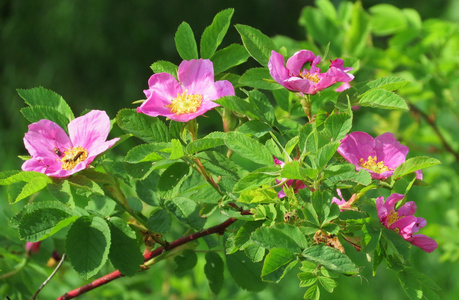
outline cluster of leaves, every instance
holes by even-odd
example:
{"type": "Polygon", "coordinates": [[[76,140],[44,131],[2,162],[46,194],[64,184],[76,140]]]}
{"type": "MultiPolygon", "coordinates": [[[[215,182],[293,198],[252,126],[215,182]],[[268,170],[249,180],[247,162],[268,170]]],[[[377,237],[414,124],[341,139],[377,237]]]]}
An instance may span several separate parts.
{"type": "MultiPolygon", "coordinates": [[[[51,237],[65,239],[65,247],[57,249],[67,255],[73,269],[84,279],[92,278],[109,262],[124,275],[133,276],[142,270],[141,266],[155,264],[159,259],[145,260],[144,254],[159,245],[167,250],[168,242],[193,232],[199,232],[227,218],[235,221],[220,239],[209,236],[162,255],[161,259],[173,257],[180,273],[196,266],[196,248],[206,251],[204,270],[213,293],[218,294],[222,287],[225,265],[234,280],[242,289],[261,292],[269,282],[278,283],[289,272],[298,272],[300,287],[308,287],[304,299],[319,299],[321,291],[333,292],[339,276],[359,276],[360,268],[349,253],[358,252],[372,261],[374,274],[383,260],[398,273],[402,285],[410,298],[435,298],[436,285],[409,265],[409,244],[400,235],[380,225],[374,202],[375,197],[395,193],[408,194],[413,185],[421,184],[413,172],[440,163],[435,158],[415,156],[399,166],[387,181],[374,181],[366,170],[357,171],[336,152],[342,138],[353,129],[353,105],[390,110],[409,110],[406,101],[394,91],[405,87],[409,81],[399,76],[386,76],[366,82],[356,82],[351,89],[339,94],[330,89],[310,97],[312,121],[306,122],[299,95],[286,90],[271,78],[267,66],[272,49],[287,55],[304,45],[284,37],[270,38],[257,29],[241,24],[234,25],[243,42],[218,49],[230,26],[234,10],[228,9],[217,14],[201,36],[199,48],[190,25],[183,21],[175,35],[176,49],[183,60],[207,58],[213,62],[216,78],[229,80],[237,90],[236,95],[217,99],[224,130],[194,138],[190,133],[199,125],[194,120],[186,124],[138,114],[134,109],[122,109],[116,116],[116,125],[126,133],[117,144],[135,138],[139,143],[119,159],[99,158],[90,168],[61,181],[36,172],[11,171],[0,173],[0,185],[8,185],[9,202],[14,205],[24,199],[33,198],[10,222],[24,241],[37,242],[51,237]],[[356,194],[359,199],[355,211],[340,211],[338,206],[330,203],[338,188],[346,195],[356,194]],[[301,181],[308,187],[297,192],[277,182],[285,178],[301,181]],[[249,69],[240,75],[231,72],[250,58],[258,62],[260,67],[249,69]],[[273,156],[285,161],[283,168],[273,163],[273,156]],[[288,197],[280,199],[277,194],[282,187],[288,197]]],[[[373,8],[371,19],[358,3],[342,2],[337,12],[329,1],[317,1],[318,8],[306,7],[300,21],[317,44],[307,44],[314,52],[343,56],[362,57],[361,64],[365,64],[364,50],[373,25],[373,33],[382,35],[399,32],[397,39],[401,44],[416,18],[412,11],[405,11],[405,26],[390,23],[380,27],[378,16],[393,7],[380,5],[373,8]]],[[[62,97],[44,87],[18,91],[28,106],[21,111],[31,123],[45,118],[65,127],[75,116],[62,97]]],[[[155,73],[166,72],[176,76],[177,64],[159,60],[150,66],[155,73]]],[[[357,71],[359,67],[358,59],[349,59],[357,71]]]]}

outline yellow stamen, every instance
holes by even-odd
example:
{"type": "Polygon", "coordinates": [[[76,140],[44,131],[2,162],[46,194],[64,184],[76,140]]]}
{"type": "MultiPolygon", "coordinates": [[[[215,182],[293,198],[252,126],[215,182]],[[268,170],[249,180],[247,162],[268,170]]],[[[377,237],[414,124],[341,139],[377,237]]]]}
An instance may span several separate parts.
{"type": "Polygon", "coordinates": [[[299,76],[303,78],[303,79],[307,79],[314,82],[314,83],[318,83],[320,80],[319,76],[316,74],[311,74],[308,72],[305,73],[301,72],[300,72],[299,76]]]}
{"type": "Polygon", "coordinates": [[[393,210],[391,210],[388,215],[387,218],[387,226],[389,227],[395,222],[401,218],[399,217],[398,213],[393,210]]]}
{"type": "Polygon", "coordinates": [[[377,157],[375,156],[369,156],[367,160],[368,161],[364,161],[362,157],[360,160],[360,166],[376,173],[381,173],[392,170],[392,169],[385,165],[383,161],[377,161],[377,157]]]}
{"type": "Polygon", "coordinates": [[[198,94],[188,94],[186,91],[181,93],[182,94],[177,93],[177,97],[171,100],[171,104],[164,106],[170,108],[171,108],[171,112],[177,115],[196,112],[200,107],[202,103],[203,99],[202,95],[198,94]]]}
{"type": "Polygon", "coordinates": [[[78,147],[74,147],[70,149],[68,149],[64,152],[64,156],[61,160],[62,164],[62,169],[66,170],[70,170],[74,169],[77,164],[87,159],[88,155],[88,151],[79,145],[78,147]]]}

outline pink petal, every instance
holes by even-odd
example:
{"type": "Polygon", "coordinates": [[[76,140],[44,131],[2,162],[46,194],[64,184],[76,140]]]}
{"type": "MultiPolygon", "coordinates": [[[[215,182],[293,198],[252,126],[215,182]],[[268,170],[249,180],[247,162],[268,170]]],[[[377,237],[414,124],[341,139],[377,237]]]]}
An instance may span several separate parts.
{"type": "MultiPolygon", "coordinates": [[[[316,58],[315,54],[311,51],[307,50],[300,50],[293,54],[287,61],[286,66],[290,73],[289,75],[292,76],[298,76],[306,63],[309,62],[313,62],[316,58]]],[[[319,56],[319,60],[314,63],[316,64],[321,61],[319,56]]]]}
{"type": "Polygon", "coordinates": [[[386,208],[389,210],[394,210],[395,204],[401,200],[405,197],[403,194],[393,193],[386,199],[385,204],[386,208]]]}
{"type": "Polygon", "coordinates": [[[417,207],[415,203],[416,202],[411,201],[407,202],[401,207],[397,210],[397,212],[399,215],[400,216],[413,216],[417,209],[417,207]]]}
{"type": "Polygon", "coordinates": [[[409,150],[406,146],[400,144],[392,133],[387,132],[375,138],[375,148],[376,154],[378,161],[384,161],[385,165],[395,170],[399,165],[405,161],[407,154],[409,150]]]}
{"type": "MultiPolygon", "coordinates": [[[[204,88],[203,89],[199,94],[203,95],[205,101],[214,100],[216,100],[222,97],[227,96],[234,96],[235,94],[234,88],[233,86],[229,81],[225,80],[221,80],[214,83],[210,84],[204,88]]],[[[218,106],[220,105],[215,105],[218,106]]]]}
{"type": "Polygon", "coordinates": [[[84,148],[88,151],[88,156],[92,156],[92,152],[102,144],[104,144],[109,133],[111,124],[108,116],[105,111],[93,110],[83,116],[76,118],[70,122],[68,126],[70,138],[74,147],[76,146],[80,146],[84,148]]]}
{"type": "Polygon", "coordinates": [[[281,166],[282,168],[285,164],[284,162],[278,159],[273,155],[274,162],[275,164],[281,166]]]}
{"type": "Polygon", "coordinates": [[[415,171],[416,175],[416,179],[421,180],[423,180],[423,175],[422,170],[419,170],[415,171]]]}
{"type": "MultiPolygon", "coordinates": [[[[337,92],[341,92],[350,88],[351,86],[348,82],[344,82],[344,83],[339,86],[339,87],[334,90],[337,92]]],[[[358,106],[353,106],[352,109],[355,110],[355,109],[353,108],[358,106]]]]}
{"type": "Polygon", "coordinates": [[[275,81],[282,85],[283,85],[284,80],[288,79],[289,77],[289,73],[288,69],[283,65],[285,64],[284,57],[280,54],[272,50],[271,55],[268,63],[268,67],[270,74],[275,81]]]}
{"type": "Polygon", "coordinates": [[[429,253],[433,252],[438,246],[437,242],[431,238],[421,234],[417,234],[412,236],[411,244],[420,248],[426,252],[429,253]]]}
{"type": "Polygon", "coordinates": [[[148,81],[149,89],[144,91],[148,101],[161,102],[157,106],[161,106],[169,104],[173,98],[176,98],[178,93],[182,93],[182,89],[175,77],[168,73],[158,73],[151,76],[148,81]],[[156,95],[153,99],[153,92],[156,95]]]}
{"type": "Polygon", "coordinates": [[[337,150],[347,161],[355,165],[357,170],[360,170],[360,161],[361,157],[365,162],[369,156],[375,156],[376,154],[374,150],[375,140],[368,134],[364,132],[354,132],[349,134],[345,138],[341,140],[341,143],[337,150]]]}
{"type": "Polygon", "coordinates": [[[284,81],[284,86],[288,89],[292,90],[293,91],[297,91],[301,92],[305,94],[310,94],[310,95],[314,94],[318,91],[317,88],[317,84],[314,82],[308,79],[304,79],[299,77],[292,77],[284,81]]]}
{"type": "Polygon", "coordinates": [[[189,61],[183,61],[179,66],[177,76],[179,81],[182,85],[182,88],[190,94],[202,94],[202,91],[206,89],[210,85],[214,85],[214,73],[213,64],[210,60],[206,59],[193,60],[194,59],[189,61]]]}

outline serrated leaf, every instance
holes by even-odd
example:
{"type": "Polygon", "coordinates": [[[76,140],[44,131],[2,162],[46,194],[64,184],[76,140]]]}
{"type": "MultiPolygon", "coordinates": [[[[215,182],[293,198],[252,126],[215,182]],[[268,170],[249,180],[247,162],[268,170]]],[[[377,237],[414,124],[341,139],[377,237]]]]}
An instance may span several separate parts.
{"type": "Polygon", "coordinates": [[[96,182],[85,176],[80,174],[76,174],[68,179],[68,181],[73,187],[77,188],[102,195],[104,195],[105,194],[103,190],[96,182]]]}
{"type": "Polygon", "coordinates": [[[276,274],[275,278],[270,277],[270,281],[277,282],[283,277],[284,273],[285,266],[293,260],[294,256],[292,252],[287,249],[283,248],[272,248],[269,252],[265,259],[263,266],[262,273],[262,279],[266,280],[267,275],[271,274],[280,270],[280,274],[276,274]]]}
{"type": "Polygon", "coordinates": [[[187,164],[183,162],[178,162],[168,167],[168,168],[162,173],[158,182],[157,187],[158,191],[162,197],[167,198],[172,198],[178,191],[180,185],[188,174],[189,172],[189,168],[187,164]]]}
{"type": "Polygon", "coordinates": [[[200,139],[190,142],[186,147],[186,151],[188,154],[192,154],[205,150],[224,145],[224,139],[222,138],[209,138],[205,137],[205,138],[200,139]]]}
{"type": "Polygon", "coordinates": [[[52,235],[73,222],[77,218],[68,207],[57,201],[49,201],[45,202],[34,202],[26,206],[20,214],[19,227],[19,234],[21,238],[31,242],[42,240],[52,235]]]}
{"type": "Polygon", "coordinates": [[[230,176],[234,178],[239,178],[238,173],[238,166],[224,155],[218,152],[214,151],[206,151],[204,152],[200,152],[197,156],[201,161],[206,169],[212,173],[219,176],[230,176]]]}
{"type": "Polygon", "coordinates": [[[405,100],[398,95],[392,92],[381,89],[373,89],[363,95],[360,99],[358,103],[359,105],[385,109],[398,109],[409,110],[405,100]]]}
{"type": "Polygon", "coordinates": [[[320,291],[319,287],[316,283],[307,290],[304,295],[304,299],[313,300],[319,300],[320,298],[320,291]]]}
{"type": "Polygon", "coordinates": [[[328,277],[320,276],[319,275],[318,280],[327,292],[332,293],[334,289],[335,288],[336,288],[338,284],[337,283],[334,279],[328,277]]]}
{"type": "Polygon", "coordinates": [[[144,263],[144,258],[137,243],[135,232],[129,227],[125,221],[117,217],[111,217],[109,223],[111,239],[109,258],[114,267],[118,269],[123,274],[127,276],[134,276],[140,269],[140,265],[144,263]]]}
{"type": "Polygon", "coordinates": [[[234,12],[234,9],[230,8],[219,12],[215,16],[211,24],[207,27],[205,29],[201,37],[200,46],[200,53],[202,58],[211,58],[222,41],[228,30],[232,16],[234,12]]]}
{"type": "Polygon", "coordinates": [[[256,163],[264,165],[273,165],[273,158],[269,150],[264,146],[257,141],[248,137],[244,134],[239,132],[228,132],[225,139],[225,144],[231,149],[243,157],[248,159],[256,163]]]}
{"type": "Polygon", "coordinates": [[[315,168],[319,169],[319,170],[325,167],[326,165],[336,152],[336,151],[340,144],[340,141],[334,141],[318,149],[318,151],[312,155],[313,159],[312,160],[313,163],[315,168]]]}
{"type": "Polygon", "coordinates": [[[80,217],[72,226],[68,232],[66,242],[66,253],[75,271],[84,279],[88,279],[96,274],[104,265],[108,257],[111,241],[110,229],[105,220],[99,217],[80,217]]]}
{"type": "Polygon", "coordinates": [[[276,248],[280,247],[285,248],[289,250],[293,253],[299,253],[302,249],[307,247],[307,241],[304,235],[299,228],[289,224],[280,223],[272,227],[262,227],[258,229],[252,234],[251,239],[255,242],[268,249],[276,248]]]}
{"type": "Polygon", "coordinates": [[[255,170],[239,180],[236,184],[233,189],[234,192],[241,192],[245,190],[256,188],[260,186],[274,181],[279,174],[279,167],[274,166],[270,167],[265,167],[255,170]]]}
{"type": "Polygon", "coordinates": [[[235,26],[240,35],[244,45],[252,57],[259,62],[262,66],[266,67],[270,58],[272,50],[276,50],[276,47],[273,41],[259,30],[249,26],[240,24],[235,25],[235,26]]]}
{"type": "Polygon", "coordinates": [[[174,38],[177,51],[182,59],[185,60],[198,59],[198,53],[196,41],[192,30],[189,24],[183,21],[179,26],[175,34],[174,38]]]}
{"type": "Polygon", "coordinates": [[[240,77],[239,81],[239,85],[251,87],[259,89],[269,90],[273,90],[282,89],[283,87],[274,80],[271,76],[267,68],[253,68],[248,70],[240,77]]]}
{"type": "Polygon", "coordinates": [[[146,162],[152,162],[164,159],[168,157],[171,151],[171,143],[150,143],[148,144],[142,144],[134,147],[129,150],[125,158],[125,162],[133,164],[137,163],[146,162]]]}
{"type": "Polygon", "coordinates": [[[312,169],[304,168],[300,166],[300,162],[296,161],[293,161],[286,163],[282,169],[281,174],[283,178],[293,179],[304,180],[308,178],[314,179],[317,175],[318,174],[318,170],[316,169],[312,169]]]}
{"type": "Polygon", "coordinates": [[[266,283],[262,282],[261,276],[262,264],[253,262],[240,251],[233,254],[226,256],[226,264],[229,272],[232,277],[237,284],[242,288],[246,290],[254,292],[258,292],[262,290],[266,287],[266,283]]]}
{"type": "Polygon", "coordinates": [[[116,117],[117,123],[120,128],[127,132],[132,134],[148,143],[161,142],[170,142],[170,137],[168,129],[164,123],[158,118],[154,118],[141,113],[137,113],[135,109],[123,109],[118,112],[116,117]]]}
{"type": "Polygon", "coordinates": [[[23,115],[29,122],[34,123],[39,121],[45,119],[52,121],[57,124],[65,131],[67,131],[67,126],[70,120],[63,114],[53,107],[40,105],[36,105],[38,106],[25,107],[20,110],[23,115]]]}
{"type": "Polygon", "coordinates": [[[333,248],[326,246],[321,245],[317,246],[313,246],[306,249],[302,252],[302,256],[311,261],[322,265],[326,268],[333,271],[344,274],[348,275],[357,274],[358,270],[357,266],[350,260],[348,256],[333,248]]]}
{"type": "Polygon", "coordinates": [[[344,138],[347,133],[349,132],[352,127],[352,118],[349,114],[343,113],[338,114],[334,114],[328,117],[325,122],[325,129],[328,133],[328,137],[333,141],[339,141],[344,138]]]}
{"type": "Polygon", "coordinates": [[[162,233],[166,233],[170,230],[172,223],[171,217],[167,210],[163,209],[158,209],[153,212],[148,219],[147,224],[148,229],[153,232],[162,233]]]}
{"type": "Polygon", "coordinates": [[[233,110],[242,114],[244,114],[253,119],[258,119],[260,118],[251,104],[247,101],[243,99],[236,96],[228,96],[217,99],[213,102],[215,102],[226,108],[233,110]]]}
{"type": "Polygon", "coordinates": [[[28,197],[40,191],[46,187],[50,182],[50,178],[38,177],[34,177],[28,182],[23,186],[20,192],[16,197],[12,203],[15,203],[28,197]]]}
{"type": "Polygon", "coordinates": [[[199,208],[195,201],[187,198],[181,197],[175,197],[165,202],[165,206],[169,212],[176,216],[178,220],[183,223],[188,225],[194,229],[199,230],[201,229],[205,222],[205,219],[201,218],[199,214],[199,208]]]}
{"type": "Polygon", "coordinates": [[[265,255],[266,249],[258,244],[253,243],[244,248],[244,253],[254,262],[261,262],[263,259],[265,255]]]}
{"type": "Polygon", "coordinates": [[[373,89],[382,89],[388,91],[393,91],[399,89],[403,87],[410,82],[408,80],[399,77],[391,76],[385,76],[387,77],[382,77],[372,81],[357,86],[359,94],[363,94],[373,89]]]}
{"type": "Polygon", "coordinates": [[[239,65],[247,61],[250,55],[242,45],[238,44],[232,44],[218,51],[212,56],[212,60],[214,68],[214,74],[218,74],[231,68],[239,65]]]}
{"type": "Polygon", "coordinates": [[[407,160],[397,167],[392,177],[395,179],[399,178],[416,171],[422,169],[440,164],[442,163],[437,159],[431,157],[421,156],[417,156],[419,157],[414,157],[407,160]]]}
{"type": "Polygon", "coordinates": [[[174,257],[174,261],[176,264],[175,272],[180,273],[182,273],[191,269],[194,268],[197,262],[197,257],[196,252],[190,249],[186,249],[178,255],[174,257]]]}
{"type": "Polygon", "coordinates": [[[160,60],[162,61],[158,61],[152,64],[150,67],[154,73],[167,73],[173,75],[176,79],[177,77],[178,66],[168,61],[164,61],[160,60]]]}
{"type": "Polygon", "coordinates": [[[252,135],[258,138],[273,130],[272,127],[265,123],[258,120],[253,120],[246,122],[240,126],[240,127],[236,130],[245,134],[252,135]]]}
{"type": "Polygon", "coordinates": [[[209,282],[210,289],[214,294],[218,294],[223,286],[224,274],[224,264],[222,259],[218,253],[210,251],[206,253],[205,260],[206,258],[206,263],[204,267],[204,271],[207,278],[209,282]]]}
{"type": "Polygon", "coordinates": [[[169,159],[174,160],[181,158],[186,153],[184,153],[182,145],[179,140],[175,139],[172,139],[171,142],[171,153],[169,159]]]}
{"type": "Polygon", "coordinates": [[[33,171],[25,171],[11,170],[13,171],[8,171],[0,172],[0,185],[9,185],[16,182],[29,182],[33,179],[39,177],[44,178],[48,178],[50,184],[52,181],[48,176],[42,173],[33,171]]]}
{"type": "Polygon", "coordinates": [[[16,89],[21,98],[23,98],[26,104],[30,106],[46,106],[51,107],[55,109],[65,117],[69,121],[75,118],[74,117],[72,110],[62,97],[53,91],[46,89],[42,87],[35,87],[37,88],[25,89],[16,89]]]}

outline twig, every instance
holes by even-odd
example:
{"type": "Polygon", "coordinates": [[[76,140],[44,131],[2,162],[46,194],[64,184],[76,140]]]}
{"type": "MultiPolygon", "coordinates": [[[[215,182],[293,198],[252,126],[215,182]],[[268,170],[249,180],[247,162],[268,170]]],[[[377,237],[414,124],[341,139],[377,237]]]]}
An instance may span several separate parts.
{"type": "MultiPolygon", "coordinates": [[[[220,224],[202,231],[197,232],[184,237],[182,237],[170,243],[167,248],[159,247],[148,253],[144,255],[144,261],[148,261],[158,256],[167,251],[171,250],[187,243],[205,236],[217,233],[218,234],[223,234],[228,226],[229,227],[233,223],[238,220],[234,218],[229,218],[224,222],[220,224]]],[[[116,279],[125,276],[118,270],[115,271],[97,279],[87,284],[69,292],[56,299],[61,300],[72,299],[85,293],[91,290],[106,284],[116,279]]],[[[251,215],[250,211],[246,210],[247,211],[241,211],[241,215],[251,215]]],[[[148,269],[142,269],[143,271],[148,269]]]]}
{"type": "Polygon", "coordinates": [[[64,252],[61,259],[56,267],[47,279],[43,282],[35,293],[32,297],[31,300],[35,300],[39,293],[52,278],[57,272],[61,266],[65,259],[66,255],[64,252]]]}
{"type": "Polygon", "coordinates": [[[446,140],[442,133],[440,131],[438,127],[432,119],[424,112],[412,104],[409,104],[410,110],[420,115],[435,132],[438,136],[442,144],[446,151],[450,152],[455,157],[456,161],[459,161],[459,153],[452,148],[446,140]]]}

